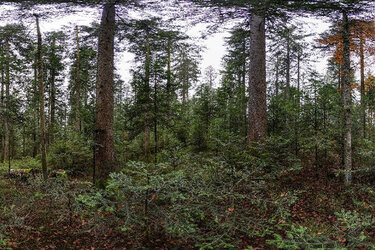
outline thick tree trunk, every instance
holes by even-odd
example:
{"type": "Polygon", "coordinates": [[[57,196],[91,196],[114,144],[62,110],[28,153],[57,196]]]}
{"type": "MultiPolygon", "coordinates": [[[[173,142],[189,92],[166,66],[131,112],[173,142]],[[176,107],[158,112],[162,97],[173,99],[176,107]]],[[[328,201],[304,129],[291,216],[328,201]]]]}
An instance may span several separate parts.
{"type": "Polygon", "coordinates": [[[42,167],[43,177],[45,181],[48,177],[47,170],[46,147],[46,133],[45,122],[44,101],[44,93],[43,72],[42,50],[42,40],[39,23],[39,19],[37,15],[36,18],[37,34],[38,46],[37,50],[38,66],[38,75],[39,89],[40,111],[40,118],[41,140],[41,155],[42,167]]]}
{"type": "Polygon", "coordinates": [[[77,55],[76,64],[76,77],[75,82],[76,86],[75,109],[75,129],[76,131],[80,131],[80,113],[81,93],[81,89],[80,70],[80,50],[79,37],[79,33],[78,26],[76,26],[76,57],[77,55]]]}
{"type": "Polygon", "coordinates": [[[115,5],[111,3],[106,3],[104,6],[99,32],[98,43],[98,65],[97,82],[96,105],[95,143],[96,143],[95,155],[96,181],[97,186],[104,188],[105,182],[109,175],[114,169],[114,136],[113,132],[114,118],[114,47],[115,21],[115,5]]]}
{"type": "Polygon", "coordinates": [[[261,141],[266,135],[267,120],[266,93],[266,80],[265,53],[266,55],[265,46],[265,19],[264,17],[253,14],[250,21],[250,57],[249,80],[248,121],[248,146],[253,141],[261,141]]]}
{"type": "Polygon", "coordinates": [[[343,46],[344,44],[343,58],[344,62],[343,67],[343,85],[344,89],[343,93],[344,115],[345,132],[344,137],[344,157],[345,179],[345,184],[350,184],[352,177],[351,173],[352,169],[352,144],[351,125],[352,127],[351,120],[351,104],[352,104],[351,100],[350,67],[350,40],[349,35],[350,30],[348,18],[347,14],[344,10],[343,15],[343,46]]]}
{"type": "Polygon", "coordinates": [[[365,66],[364,55],[364,43],[363,32],[361,32],[360,37],[360,85],[360,94],[361,114],[361,137],[365,139],[366,133],[366,109],[365,90],[365,81],[364,70],[365,66]]]}

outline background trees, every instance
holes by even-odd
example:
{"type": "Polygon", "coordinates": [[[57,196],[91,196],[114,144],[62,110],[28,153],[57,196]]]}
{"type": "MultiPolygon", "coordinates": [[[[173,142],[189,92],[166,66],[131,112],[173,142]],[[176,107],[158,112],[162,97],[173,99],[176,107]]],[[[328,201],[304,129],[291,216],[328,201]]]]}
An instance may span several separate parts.
{"type": "MultiPolygon", "coordinates": [[[[140,1],[82,2],[86,9],[80,9],[77,2],[61,1],[62,5],[55,5],[48,1],[28,1],[8,6],[22,7],[27,15],[29,7],[64,16],[95,9],[102,12],[101,22],[88,24],[74,23],[50,32],[32,28],[35,20],[25,15],[25,23],[30,20],[30,25],[5,25],[0,28],[0,97],[2,169],[9,169],[9,177],[14,177],[15,168],[22,168],[23,180],[31,184],[24,195],[30,197],[30,203],[15,200],[20,196],[1,198],[7,205],[0,213],[8,224],[5,235],[17,235],[12,219],[16,216],[25,216],[24,223],[40,232],[47,234],[66,227],[71,234],[68,245],[78,244],[72,237],[90,236],[103,247],[123,248],[128,236],[131,248],[154,247],[160,243],[160,248],[245,248],[250,247],[309,248],[362,247],[373,242],[371,214],[374,203],[371,185],[374,180],[374,77],[369,66],[373,56],[373,23],[362,18],[366,7],[372,7],[368,1],[269,1],[179,1],[185,12],[174,12],[173,18],[193,13],[197,23],[214,22],[203,36],[208,36],[224,22],[229,30],[221,69],[202,66],[202,49],[199,39],[193,39],[184,32],[186,20],[172,23],[169,9],[177,10],[175,3],[163,1],[152,3],[164,5],[162,15],[140,1]],[[303,13],[313,19],[329,13],[332,27],[316,41],[311,38],[317,35],[307,29],[306,19],[298,17],[303,13]],[[323,46],[331,58],[327,69],[320,71],[314,61],[323,46]],[[19,210],[12,215],[12,204],[23,204],[22,209],[33,211],[37,208],[49,212],[32,214],[19,210]],[[38,182],[38,170],[41,164],[46,181],[38,182]],[[96,186],[87,183],[93,175],[96,186]],[[69,12],[55,10],[63,5],[69,12]],[[129,68],[129,75],[123,65],[123,60],[129,68]],[[34,173],[36,180],[31,178],[29,172],[34,173]]],[[[0,176],[0,192],[12,182],[0,176]]],[[[40,15],[41,29],[52,18],[40,15]]],[[[39,247],[33,237],[23,242],[32,242],[39,247]]],[[[0,224],[0,245],[3,230],[0,224]]]]}

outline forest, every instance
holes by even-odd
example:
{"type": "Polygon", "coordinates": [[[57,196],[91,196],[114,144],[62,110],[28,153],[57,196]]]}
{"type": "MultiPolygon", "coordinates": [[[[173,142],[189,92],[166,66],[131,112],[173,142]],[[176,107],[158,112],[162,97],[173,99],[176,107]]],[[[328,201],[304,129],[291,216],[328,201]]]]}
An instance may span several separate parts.
{"type": "Polygon", "coordinates": [[[371,0],[122,0],[13,0],[3,0],[0,6],[0,249],[375,249],[375,80],[375,2],[371,0]],[[219,64],[209,65],[211,59],[207,51],[221,56],[219,64]],[[224,39],[222,44],[206,40],[218,34],[224,39]]]}

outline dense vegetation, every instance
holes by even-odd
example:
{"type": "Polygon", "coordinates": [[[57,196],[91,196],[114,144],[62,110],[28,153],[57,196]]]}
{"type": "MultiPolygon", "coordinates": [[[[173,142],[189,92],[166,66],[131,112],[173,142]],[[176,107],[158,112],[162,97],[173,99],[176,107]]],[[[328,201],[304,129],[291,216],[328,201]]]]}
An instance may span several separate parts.
{"type": "Polygon", "coordinates": [[[160,249],[248,249],[259,248],[302,249],[373,249],[375,245],[375,190],[373,186],[375,179],[375,77],[370,66],[375,52],[375,25],[370,12],[375,8],[372,1],[284,1],[170,1],[169,5],[162,1],[85,1],[3,1],[0,31],[0,140],[0,248],[11,249],[160,249]],[[209,23],[211,28],[204,31],[207,37],[224,25],[231,27],[225,42],[227,50],[222,60],[222,70],[201,66],[203,50],[198,43],[182,31],[188,17],[195,23],[209,23]],[[100,8],[103,17],[88,25],[70,25],[45,33],[43,24],[54,20],[55,16],[84,15],[100,8]],[[319,35],[308,30],[308,22],[329,14],[330,29],[319,35]],[[123,69],[118,64],[124,51],[134,55],[128,79],[122,79],[123,69]],[[316,55],[324,51],[329,65],[323,72],[314,68],[316,55]]]}

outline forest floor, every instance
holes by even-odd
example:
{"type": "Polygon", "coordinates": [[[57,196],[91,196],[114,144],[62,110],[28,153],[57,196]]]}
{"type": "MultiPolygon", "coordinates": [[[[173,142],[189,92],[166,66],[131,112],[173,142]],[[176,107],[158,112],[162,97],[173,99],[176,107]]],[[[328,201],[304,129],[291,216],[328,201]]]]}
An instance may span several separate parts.
{"type": "MultiPolygon", "coordinates": [[[[190,239],[183,239],[177,235],[170,237],[162,233],[152,233],[148,234],[141,230],[127,234],[115,227],[105,230],[100,227],[106,223],[111,225],[113,218],[110,211],[100,211],[96,213],[77,213],[74,203],[77,196],[87,192],[92,188],[89,175],[67,180],[51,179],[47,182],[22,180],[18,178],[9,178],[3,168],[0,180],[0,248],[9,249],[132,249],[136,248],[163,249],[200,248],[190,239]],[[93,218],[97,225],[91,224],[93,218]]],[[[375,222],[373,216],[375,209],[375,198],[371,183],[355,184],[350,188],[344,186],[341,179],[335,177],[328,179],[327,176],[311,169],[305,169],[294,175],[286,175],[267,185],[267,197],[279,197],[273,200],[273,208],[258,212],[264,221],[273,226],[262,232],[257,231],[252,235],[240,233],[233,233],[238,241],[237,245],[221,245],[221,248],[253,249],[276,248],[288,249],[303,248],[325,248],[329,246],[338,249],[349,249],[353,248],[372,249],[375,237],[375,222]],[[291,197],[293,193],[298,193],[298,196],[291,197]]],[[[259,209],[254,207],[248,199],[243,202],[244,209],[259,209]]],[[[233,213],[234,209],[228,203],[226,214],[233,213]]],[[[223,216],[218,223],[225,220],[223,216]]]]}

